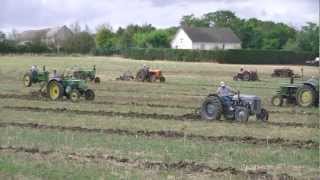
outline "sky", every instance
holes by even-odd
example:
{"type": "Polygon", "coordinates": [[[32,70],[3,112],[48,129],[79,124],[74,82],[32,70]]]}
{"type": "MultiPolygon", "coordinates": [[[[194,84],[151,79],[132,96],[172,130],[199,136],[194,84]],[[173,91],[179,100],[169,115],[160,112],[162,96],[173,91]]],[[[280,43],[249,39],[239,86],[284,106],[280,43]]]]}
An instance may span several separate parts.
{"type": "Polygon", "coordinates": [[[93,31],[98,25],[105,24],[109,24],[115,29],[121,26],[123,27],[129,24],[151,24],[159,28],[164,28],[174,26],[178,26],[182,16],[192,14],[199,16],[209,12],[213,12],[219,10],[232,10],[238,17],[245,18],[257,18],[263,20],[271,20],[277,22],[283,22],[297,28],[301,27],[307,22],[314,22],[319,24],[319,0],[0,0],[0,30],[7,32],[13,29],[20,31],[31,29],[35,29],[60,26],[63,25],[69,25],[75,22],[79,22],[83,27],[86,23],[93,31]]]}

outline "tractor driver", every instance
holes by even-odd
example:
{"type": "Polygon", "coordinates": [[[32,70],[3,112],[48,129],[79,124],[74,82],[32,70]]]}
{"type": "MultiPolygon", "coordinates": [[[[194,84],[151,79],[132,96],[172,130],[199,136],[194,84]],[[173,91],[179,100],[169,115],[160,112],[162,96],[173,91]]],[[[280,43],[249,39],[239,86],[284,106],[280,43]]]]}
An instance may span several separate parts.
{"type": "Polygon", "coordinates": [[[226,85],[222,80],[220,83],[219,89],[218,87],[216,94],[217,92],[218,96],[220,96],[225,104],[226,105],[231,108],[230,109],[232,112],[233,108],[231,107],[232,103],[232,98],[231,96],[237,92],[233,91],[231,87],[227,86],[226,85]]]}
{"type": "Polygon", "coordinates": [[[54,79],[59,77],[57,72],[58,71],[54,70],[53,71],[52,79],[53,77],[54,79]]]}
{"type": "Polygon", "coordinates": [[[150,75],[150,71],[149,73],[150,68],[145,64],[143,64],[143,68],[142,68],[145,73],[147,77],[146,78],[148,79],[150,75]]]}
{"type": "Polygon", "coordinates": [[[38,69],[36,65],[32,65],[31,69],[31,73],[32,79],[35,79],[37,77],[38,73],[38,69]]]}

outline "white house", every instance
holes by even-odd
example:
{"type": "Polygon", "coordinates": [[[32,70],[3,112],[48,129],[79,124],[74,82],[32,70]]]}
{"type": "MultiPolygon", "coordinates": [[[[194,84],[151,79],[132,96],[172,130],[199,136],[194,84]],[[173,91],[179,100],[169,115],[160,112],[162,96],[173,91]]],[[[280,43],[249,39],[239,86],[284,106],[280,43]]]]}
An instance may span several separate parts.
{"type": "Polygon", "coordinates": [[[228,49],[241,49],[241,42],[240,40],[230,28],[219,28],[217,27],[205,28],[185,27],[181,27],[177,32],[174,38],[171,42],[171,48],[178,49],[192,49],[205,50],[228,49]]]}

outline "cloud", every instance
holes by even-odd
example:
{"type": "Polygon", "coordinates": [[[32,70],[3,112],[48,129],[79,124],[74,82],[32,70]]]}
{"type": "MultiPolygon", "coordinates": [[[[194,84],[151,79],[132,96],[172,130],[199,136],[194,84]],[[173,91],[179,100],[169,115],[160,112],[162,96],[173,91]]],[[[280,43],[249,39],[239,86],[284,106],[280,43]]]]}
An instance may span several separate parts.
{"type": "Polygon", "coordinates": [[[76,21],[83,24],[87,24],[93,28],[102,23],[108,23],[114,27],[125,26],[131,23],[138,24],[150,23],[158,27],[178,26],[180,20],[183,15],[192,14],[199,16],[205,13],[224,9],[233,11],[238,16],[242,18],[250,18],[254,17],[264,20],[270,20],[278,22],[284,22],[296,26],[302,26],[308,21],[319,22],[319,0],[263,0],[196,0],[123,0],[31,0],[1,0],[0,13],[0,29],[8,29],[15,28],[19,30],[56,26],[65,24],[68,25],[76,21]]]}

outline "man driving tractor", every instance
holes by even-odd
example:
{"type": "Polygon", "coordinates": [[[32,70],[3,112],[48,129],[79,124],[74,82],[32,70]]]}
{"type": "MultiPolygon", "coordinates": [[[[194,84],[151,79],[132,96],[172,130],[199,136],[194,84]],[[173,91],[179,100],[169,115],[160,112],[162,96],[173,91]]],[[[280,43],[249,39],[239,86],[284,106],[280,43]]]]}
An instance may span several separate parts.
{"type": "Polygon", "coordinates": [[[236,94],[236,91],[232,90],[232,88],[228,86],[226,86],[226,84],[222,81],[221,80],[220,85],[216,92],[222,99],[225,104],[226,105],[231,108],[228,110],[232,111],[233,109],[231,105],[232,101],[232,97],[230,97],[234,94],[236,94]]]}

